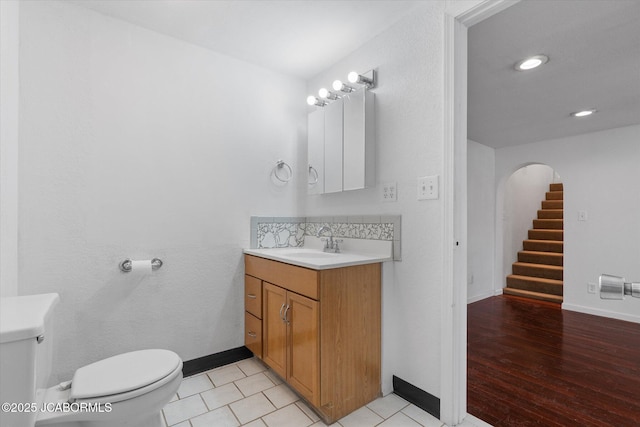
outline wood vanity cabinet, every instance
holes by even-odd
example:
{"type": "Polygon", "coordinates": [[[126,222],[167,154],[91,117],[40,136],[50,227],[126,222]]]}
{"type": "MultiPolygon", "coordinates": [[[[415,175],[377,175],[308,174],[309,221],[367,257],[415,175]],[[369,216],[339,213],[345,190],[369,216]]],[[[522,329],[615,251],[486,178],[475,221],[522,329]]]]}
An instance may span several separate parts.
{"type": "Polygon", "coordinates": [[[330,424],[380,396],[381,343],[381,264],[377,263],[324,270],[314,270],[245,254],[245,289],[261,284],[262,294],[262,307],[259,318],[249,311],[254,300],[245,294],[245,316],[260,320],[262,325],[260,345],[250,335],[245,335],[245,344],[295,390],[319,413],[325,423],[330,424]]]}

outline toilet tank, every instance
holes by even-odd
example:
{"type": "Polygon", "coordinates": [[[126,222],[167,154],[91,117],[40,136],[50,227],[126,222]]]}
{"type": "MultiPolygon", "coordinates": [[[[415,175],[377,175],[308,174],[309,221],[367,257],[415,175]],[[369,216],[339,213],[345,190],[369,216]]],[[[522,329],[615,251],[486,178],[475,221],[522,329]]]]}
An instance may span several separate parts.
{"type": "MultiPolygon", "coordinates": [[[[0,402],[12,404],[36,403],[36,389],[45,387],[50,377],[52,361],[52,334],[53,309],[59,301],[59,295],[55,293],[46,294],[0,298],[0,379],[0,402]]],[[[30,427],[34,425],[36,413],[16,407],[16,412],[0,412],[0,426],[30,427]]]]}

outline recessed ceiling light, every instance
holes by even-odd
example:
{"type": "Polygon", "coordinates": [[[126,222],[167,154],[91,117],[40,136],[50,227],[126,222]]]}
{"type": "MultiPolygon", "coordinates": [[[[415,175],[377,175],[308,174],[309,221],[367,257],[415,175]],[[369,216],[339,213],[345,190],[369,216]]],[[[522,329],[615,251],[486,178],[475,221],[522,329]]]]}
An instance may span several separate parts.
{"type": "Polygon", "coordinates": [[[597,111],[594,109],[590,109],[588,110],[584,110],[576,112],[571,113],[571,116],[580,118],[581,117],[586,117],[591,115],[597,111]]]}
{"type": "Polygon", "coordinates": [[[545,64],[549,61],[548,56],[541,54],[530,57],[526,58],[518,62],[514,65],[514,68],[519,71],[525,71],[533,69],[545,64]]]}

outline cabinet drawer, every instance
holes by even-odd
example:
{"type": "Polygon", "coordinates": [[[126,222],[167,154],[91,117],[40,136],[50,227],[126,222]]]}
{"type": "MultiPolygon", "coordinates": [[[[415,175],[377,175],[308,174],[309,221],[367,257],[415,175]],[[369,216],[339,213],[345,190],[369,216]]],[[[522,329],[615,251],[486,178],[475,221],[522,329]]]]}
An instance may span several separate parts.
{"type": "Polygon", "coordinates": [[[245,292],[244,296],[245,310],[252,314],[257,318],[262,319],[262,283],[260,279],[251,276],[245,275],[245,292]]]}
{"type": "Polygon", "coordinates": [[[318,273],[317,271],[280,262],[266,259],[250,255],[245,255],[245,272],[252,276],[258,277],[267,282],[276,284],[281,287],[316,300],[318,300],[318,273]]]}
{"type": "Polygon", "coordinates": [[[262,321],[251,314],[245,311],[245,346],[259,358],[262,358],[262,321]]]}

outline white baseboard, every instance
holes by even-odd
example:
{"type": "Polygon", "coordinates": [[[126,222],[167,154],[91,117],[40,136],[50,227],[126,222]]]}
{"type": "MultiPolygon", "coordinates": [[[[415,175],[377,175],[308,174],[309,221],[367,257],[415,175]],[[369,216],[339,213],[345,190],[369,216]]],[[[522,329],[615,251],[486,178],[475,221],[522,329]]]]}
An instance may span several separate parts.
{"type": "Polygon", "coordinates": [[[562,305],[562,309],[572,311],[604,317],[610,318],[637,323],[640,323],[640,316],[638,316],[599,309],[577,305],[564,303],[562,305]]]}
{"type": "MultiPolygon", "coordinates": [[[[476,302],[490,297],[495,296],[495,295],[494,291],[488,291],[490,292],[485,292],[481,294],[476,296],[468,297],[467,302],[468,304],[476,302]]],[[[500,293],[502,293],[502,290],[500,290],[500,293]]]]}

